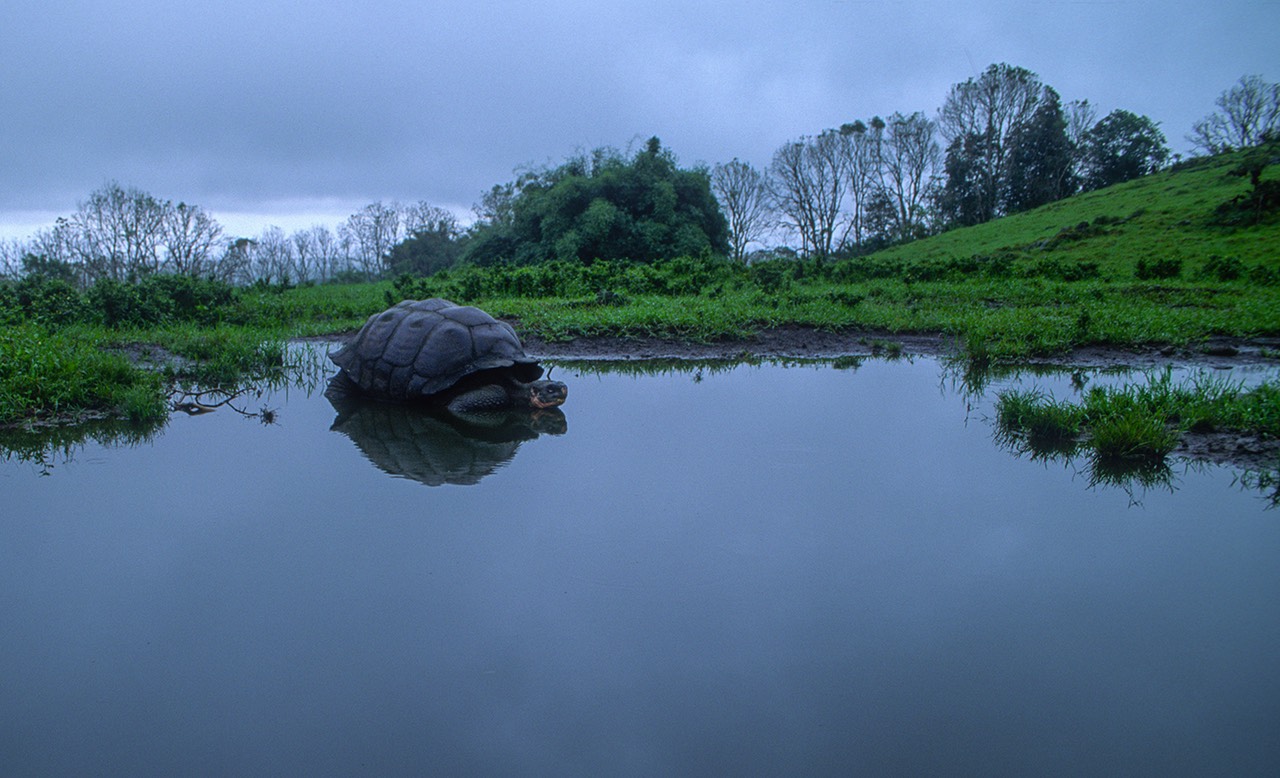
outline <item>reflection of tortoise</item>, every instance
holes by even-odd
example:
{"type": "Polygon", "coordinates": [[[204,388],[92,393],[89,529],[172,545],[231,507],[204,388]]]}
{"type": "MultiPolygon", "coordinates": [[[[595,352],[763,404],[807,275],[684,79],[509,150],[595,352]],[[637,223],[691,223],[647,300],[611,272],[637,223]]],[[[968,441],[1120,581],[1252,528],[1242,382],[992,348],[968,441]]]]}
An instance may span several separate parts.
{"type": "Polygon", "coordinates": [[[468,418],[409,405],[336,398],[330,398],[339,414],[330,429],[349,437],[363,455],[378,468],[393,476],[412,479],[431,486],[476,484],[511,461],[524,441],[536,439],[542,433],[563,434],[567,427],[563,413],[557,407],[534,414],[516,411],[483,414],[484,427],[468,423],[468,418]]]}
{"type": "Polygon", "coordinates": [[[526,355],[512,327],[471,306],[458,306],[447,300],[434,298],[423,301],[406,300],[383,312],[370,317],[353,339],[330,357],[359,393],[376,398],[398,400],[423,400],[456,413],[470,413],[517,408],[540,409],[562,405],[567,395],[567,387],[559,381],[538,380],[544,372],[534,359],[526,355]]]}

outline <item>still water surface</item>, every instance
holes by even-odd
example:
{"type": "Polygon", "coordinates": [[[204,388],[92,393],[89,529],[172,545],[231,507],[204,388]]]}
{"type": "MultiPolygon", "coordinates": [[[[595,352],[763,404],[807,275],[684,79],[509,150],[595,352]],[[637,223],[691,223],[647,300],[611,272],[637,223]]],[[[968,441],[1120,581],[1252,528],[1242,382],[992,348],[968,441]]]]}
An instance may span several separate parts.
{"type": "Polygon", "coordinates": [[[172,420],[152,442],[132,447],[88,445],[44,476],[29,462],[0,463],[0,774],[630,775],[791,774],[1274,774],[1280,764],[1280,516],[1224,468],[1177,469],[1172,489],[1093,488],[1077,466],[1019,459],[993,442],[989,397],[968,397],[950,387],[935,361],[866,362],[858,371],[772,365],[654,375],[598,374],[566,365],[556,375],[571,385],[562,433],[458,447],[454,430],[404,418],[342,419],[320,392],[292,389],[264,397],[279,419],[267,426],[226,411],[172,420]]]}

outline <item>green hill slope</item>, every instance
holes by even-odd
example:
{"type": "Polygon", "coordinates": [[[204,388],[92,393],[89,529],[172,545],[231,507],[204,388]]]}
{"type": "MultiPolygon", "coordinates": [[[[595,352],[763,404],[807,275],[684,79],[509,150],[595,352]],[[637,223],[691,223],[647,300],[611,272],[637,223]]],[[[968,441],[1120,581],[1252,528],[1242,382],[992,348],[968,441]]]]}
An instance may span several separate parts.
{"type": "MultiPolygon", "coordinates": [[[[1133,279],[1140,260],[1150,265],[1161,262],[1181,263],[1181,278],[1205,277],[1203,264],[1216,257],[1206,277],[1218,280],[1215,268],[1234,264],[1245,274],[1257,266],[1274,271],[1280,268],[1280,220],[1275,214],[1262,224],[1244,227],[1214,225],[1216,207],[1251,190],[1248,178],[1230,173],[1241,164],[1242,154],[1229,154],[1186,162],[1182,167],[1053,203],[1041,208],[880,252],[874,258],[911,261],[948,260],[971,257],[1000,257],[1028,261],[1051,258],[1065,262],[1097,262],[1101,276],[1110,280],[1133,279]]],[[[1272,165],[1263,175],[1263,181],[1280,181],[1280,165],[1272,165]]],[[[1256,274],[1266,280],[1264,271],[1256,274]]]]}

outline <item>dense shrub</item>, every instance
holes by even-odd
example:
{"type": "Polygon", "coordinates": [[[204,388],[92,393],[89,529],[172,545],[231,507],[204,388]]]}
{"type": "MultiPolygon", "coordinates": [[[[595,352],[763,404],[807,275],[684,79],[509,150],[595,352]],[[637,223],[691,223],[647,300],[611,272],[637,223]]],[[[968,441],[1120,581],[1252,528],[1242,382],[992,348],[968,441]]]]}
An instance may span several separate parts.
{"type": "Polygon", "coordinates": [[[1143,280],[1169,279],[1178,277],[1181,273],[1182,263],[1180,259],[1174,258],[1157,259],[1149,261],[1144,258],[1138,258],[1135,273],[1137,279],[1143,280]]]}
{"type": "Polygon", "coordinates": [[[679,296],[700,294],[704,289],[727,281],[744,273],[741,267],[709,254],[698,257],[683,256],[651,263],[642,263],[625,260],[598,260],[588,265],[572,261],[557,260],[529,265],[500,265],[483,268],[457,267],[426,278],[400,277],[394,283],[394,292],[388,295],[399,299],[420,299],[433,296],[441,296],[466,301],[489,297],[566,298],[594,297],[602,294],[679,296]]]}
{"type": "Polygon", "coordinates": [[[1211,255],[1202,265],[1198,274],[1203,279],[1222,281],[1231,281],[1239,279],[1245,271],[1243,262],[1238,257],[1222,257],[1218,255],[1211,255]]]}
{"type": "Polygon", "coordinates": [[[1038,262],[1027,268],[1026,275],[1068,282],[1080,281],[1098,278],[1101,274],[1099,262],[1088,260],[1078,260],[1074,261],[1053,257],[1038,262]]]}
{"type": "Polygon", "coordinates": [[[86,320],[87,309],[81,296],[74,286],[62,279],[32,274],[13,285],[12,295],[22,319],[50,326],[63,326],[86,320]]]}
{"type": "Polygon", "coordinates": [[[83,293],[63,279],[36,274],[30,275],[15,283],[0,284],[0,319],[9,323],[29,321],[50,326],[64,326],[72,324],[99,324],[111,327],[145,326],[175,322],[189,322],[206,325],[221,322],[236,303],[234,290],[224,282],[174,275],[149,276],[135,285],[108,279],[100,280],[83,293]]]}

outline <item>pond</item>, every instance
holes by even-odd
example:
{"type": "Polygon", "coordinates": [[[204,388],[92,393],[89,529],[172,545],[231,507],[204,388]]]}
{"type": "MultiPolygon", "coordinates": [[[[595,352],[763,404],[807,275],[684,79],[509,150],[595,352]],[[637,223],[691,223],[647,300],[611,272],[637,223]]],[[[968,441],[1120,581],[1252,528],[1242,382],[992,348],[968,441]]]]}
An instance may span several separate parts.
{"type": "Polygon", "coordinates": [[[1010,376],[979,392],[965,389],[940,362],[905,358],[856,366],[759,364],[662,366],[560,364],[555,375],[571,386],[563,418],[494,430],[461,430],[432,417],[359,407],[339,413],[313,381],[242,401],[251,419],[230,410],[174,418],[150,437],[69,443],[40,463],[12,455],[0,467],[5,513],[0,533],[0,761],[4,774],[323,774],[634,775],[775,774],[1273,774],[1280,764],[1280,514],[1231,467],[1177,465],[1161,484],[1100,483],[1083,464],[1020,456],[994,440],[992,390],[1026,381],[1069,395],[1070,376],[1010,376]]]}

